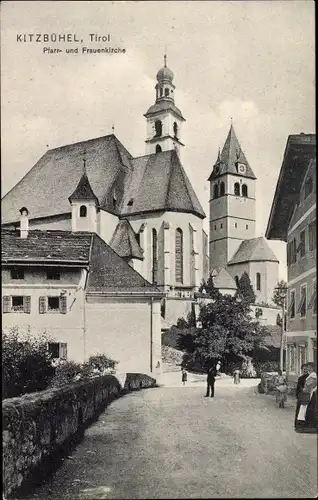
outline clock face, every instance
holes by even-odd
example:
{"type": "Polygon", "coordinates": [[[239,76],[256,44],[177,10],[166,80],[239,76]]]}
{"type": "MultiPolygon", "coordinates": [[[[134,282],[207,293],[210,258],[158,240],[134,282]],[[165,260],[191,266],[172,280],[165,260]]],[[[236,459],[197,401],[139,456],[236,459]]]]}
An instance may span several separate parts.
{"type": "Polygon", "coordinates": [[[238,164],[238,172],[242,174],[245,174],[246,170],[246,166],[243,164],[238,164]]]}

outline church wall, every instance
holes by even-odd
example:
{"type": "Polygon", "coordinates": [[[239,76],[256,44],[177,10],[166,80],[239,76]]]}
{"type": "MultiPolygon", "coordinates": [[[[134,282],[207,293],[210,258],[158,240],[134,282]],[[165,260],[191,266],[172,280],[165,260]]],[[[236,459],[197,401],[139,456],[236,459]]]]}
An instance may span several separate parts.
{"type": "Polygon", "coordinates": [[[249,263],[245,262],[247,263],[242,263],[230,265],[226,267],[226,269],[234,280],[235,280],[235,276],[238,276],[238,278],[242,278],[241,277],[244,272],[247,272],[250,276],[250,270],[249,263]]]}
{"type": "Polygon", "coordinates": [[[196,273],[198,283],[196,285],[198,288],[203,278],[202,237],[203,225],[201,219],[192,214],[185,214],[173,212],[166,212],[155,216],[153,215],[140,218],[130,218],[130,222],[135,232],[138,232],[142,223],[146,223],[143,241],[144,261],[139,263],[135,263],[134,268],[144,276],[148,281],[152,282],[152,228],[156,229],[158,236],[158,286],[189,287],[195,286],[191,278],[190,233],[189,223],[196,229],[195,234],[198,255],[196,261],[197,272],[196,273]],[[175,234],[178,227],[183,231],[183,284],[180,284],[175,281],[175,234]],[[164,230],[163,223],[165,222],[169,224],[169,229],[164,230]],[[164,251],[165,245],[169,251],[164,251]],[[168,241],[164,242],[165,237],[168,241]],[[166,267],[166,273],[163,272],[166,267]]]}
{"type": "Polygon", "coordinates": [[[257,298],[257,302],[263,302],[272,303],[272,298],[275,286],[277,285],[279,273],[279,266],[278,262],[262,261],[264,262],[250,262],[250,278],[257,298]],[[261,289],[259,292],[256,288],[256,274],[258,271],[261,275],[261,289]]]}
{"type": "Polygon", "coordinates": [[[108,244],[109,244],[112,237],[117,226],[119,220],[117,216],[103,210],[100,210],[99,214],[98,215],[98,220],[97,231],[100,237],[108,244]]]}
{"type": "Polygon", "coordinates": [[[66,219],[55,220],[52,218],[48,218],[44,220],[40,221],[29,219],[29,229],[40,230],[56,230],[71,231],[71,218],[67,217],[64,218],[66,219]]]}

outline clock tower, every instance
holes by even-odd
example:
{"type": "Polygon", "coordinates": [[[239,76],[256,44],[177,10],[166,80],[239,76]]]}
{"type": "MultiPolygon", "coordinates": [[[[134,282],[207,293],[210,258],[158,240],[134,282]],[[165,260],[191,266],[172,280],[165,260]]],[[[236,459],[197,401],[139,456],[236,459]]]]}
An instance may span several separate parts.
{"type": "Polygon", "coordinates": [[[210,269],[226,267],[243,240],[255,238],[255,221],[256,217],[255,200],[256,178],[240,146],[232,124],[221,153],[220,150],[209,179],[210,185],[210,202],[209,241],[210,269]]]}
{"type": "Polygon", "coordinates": [[[164,57],[164,66],[157,72],[157,83],[155,87],[156,93],[156,97],[155,104],[151,106],[144,115],[147,120],[146,154],[158,153],[162,151],[176,150],[179,156],[184,145],[181,141],[181,128],[182,124],[185,120],[181,112],[175,105],[175,85],[173,84],[174,74],[167,66],[166,55],[164,57]]]}

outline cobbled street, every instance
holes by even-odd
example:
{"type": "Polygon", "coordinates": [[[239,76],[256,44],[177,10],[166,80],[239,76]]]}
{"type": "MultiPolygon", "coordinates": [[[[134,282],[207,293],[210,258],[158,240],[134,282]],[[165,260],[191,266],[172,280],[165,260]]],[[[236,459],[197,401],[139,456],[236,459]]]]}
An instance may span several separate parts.
{"type": "Polygon", "coordinates": [[[181,386],[179,373],[172,376],[170,385],[128,394],[112,403],[86,432],[83,440],[47,483],[36,490],[28,500],[123,499],[213,498],[314,498],[317,493],[316,451],[317,435],[300,434],[294,433],[293,424],[295,402],[290,398],[284,410],[276,408],[273,396],[260,395],[256,393],[256,381],[245,380],[238,386],[234,386],[231,380],[217,380],[215,398],[205,398],[205,385],[202,379],[190,379],[185,387],[181,386]]]}

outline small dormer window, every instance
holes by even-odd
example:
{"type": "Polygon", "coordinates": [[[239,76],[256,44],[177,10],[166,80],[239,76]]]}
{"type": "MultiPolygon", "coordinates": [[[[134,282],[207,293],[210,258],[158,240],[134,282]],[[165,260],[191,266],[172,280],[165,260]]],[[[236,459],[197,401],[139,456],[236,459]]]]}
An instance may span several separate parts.
{"type": "Polygon", "coordinates": [[[156,145],[156,153],[162,152],[162,149],[160,145],[156,145]]]}
{"type": "Polygon", "coordinates": [[[80,217],[87,217],[87,207],[85,205],[81,205],[83,206],[80,206],[80,217]]]}
{"type": "Polygon", "coordinates": [[[127,204],[128,206],[132,206],[133,204],[133,198],[129,199],[129,200],[127,204]]]}

